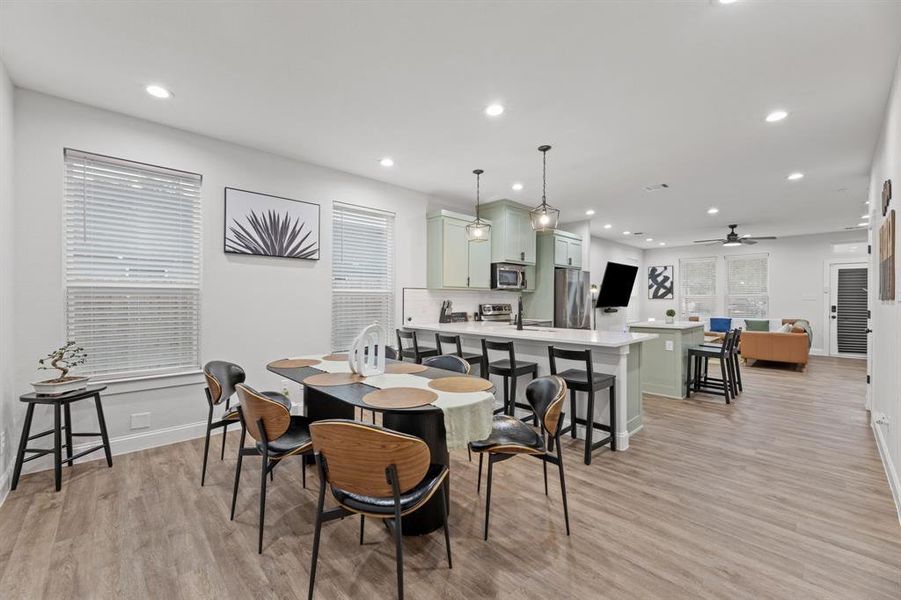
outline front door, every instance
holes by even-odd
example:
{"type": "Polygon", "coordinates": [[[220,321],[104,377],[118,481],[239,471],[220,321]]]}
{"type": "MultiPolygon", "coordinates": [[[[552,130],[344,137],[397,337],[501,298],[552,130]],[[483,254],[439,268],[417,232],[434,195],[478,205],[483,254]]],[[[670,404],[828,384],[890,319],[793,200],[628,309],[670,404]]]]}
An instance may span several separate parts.
{"type": "Polygon", "coordinates": [[[867,322],[868,316],[867,267],[866,263],[852,263],[832,264],[830,278],[829,335],[829,353],[833,356],[843,356],[864,358],[867,354],[867,322]]]}

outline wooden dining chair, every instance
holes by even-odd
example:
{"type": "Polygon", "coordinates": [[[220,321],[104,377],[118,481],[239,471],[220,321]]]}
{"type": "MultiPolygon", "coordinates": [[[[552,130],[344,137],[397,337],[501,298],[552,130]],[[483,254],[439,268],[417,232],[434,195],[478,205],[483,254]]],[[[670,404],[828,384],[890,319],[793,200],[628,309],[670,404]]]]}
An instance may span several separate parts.
{"type": "Polygon", "coordinates": [[[206,363],[203,370],[207,385],[205,391],[209,409],[205,436],[204,455],[202,469],[201,486],[204,486],[207,467],[211,433],[215,429],[222,428],[222,444],[220,460],[224,458],[227,430],[230,425],[240,424],[240,420],[237,406],[231,407],[230,403],[237,384],[244,382],[246,377],[245,371],[239,365],[229,362],[216,360],[206,363]],[[224,412],[219,420],[213,421],[214,408],[225,402],[224,412]]]}
{"type": "Polygon", "coordinates": [[[567,536],[570,535],[567,500],[560,437],[563,418],[563,406],[567,391],[566,383],[558,376],[544,376],[531,381],[526,388],[526,398],[540,422],[540,433],[527,424],[509,415],[496,415],[493,420],[491,433],[485,440],[470,442],[469,446],[473,452],[479,453],[479,467],[477,493],[480,489],[483,458],[488,453],[487,491],[485,511],[484,540],[488,540],[493,464],[513,457],[519,454],[531,455],[543,461],[545,494],[548,496],[547,462],[558,465],[567,536]],[[556,453],[551,453],[546,444],[549,438],[556,453]]]}
{"type": "MultiPolygon", "coordinates": [[[[260,393],[243,384],[238,384],[236,388],[240,402],[239,412],[244,428],[242,432],[236,469],[230,519],[234,520],[236,502],[241,472],[243,455],[260,455],[262,460],[261,469],[258,552],[262,553],[267,483],[267,475],[271,477],[274,467],[284,459],[291,456],[312,454],[313,447],[310,435],[309,420],[305,417],[290,414],[290,401],[282,395],[274,392],[266,392],[260,393]],[[256,442],[255,446],[244,447],[245,435],[248,431],[256,442]]],[[[306,469],[305,462],[301,462],[303,487],[306,488],[306,469]]]]}
{"type": "Polygon", "coordinates": [[[419,438],[379,427],[348,420],[320,420],[310,425],[320,483],[309,583],[309,600],[313,597],[322,523],[355,514],[361,515],[359,543],[363,543],[366,516],[383,520],[395,536],[398,596],[402,600],[404,595],[403,576],[402,517],[414,512],[426,504],[439,489],[446,487],[441,504],[448,565],[452,569],[450,540],[447,522],[446,490],[448,471],[446,465],[432,464],[428,445],[419,438]],[[332,495],[338,504],[336,508],[325,509],[325,487],[330,487],[332,495]]]}

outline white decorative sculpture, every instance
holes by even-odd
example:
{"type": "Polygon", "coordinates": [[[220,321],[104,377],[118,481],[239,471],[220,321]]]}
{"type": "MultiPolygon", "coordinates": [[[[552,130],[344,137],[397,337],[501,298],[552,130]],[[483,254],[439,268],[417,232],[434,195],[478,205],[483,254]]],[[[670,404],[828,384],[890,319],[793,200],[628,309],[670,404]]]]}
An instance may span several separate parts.
{"type": "Polygon", "coordinates": [[[385,371],[385,351],[387,334],[385,328],[376,322],[364,328],[355,339],[348,354],[349,365],[352,372],[364,376],[382,375],[385,371]]]}

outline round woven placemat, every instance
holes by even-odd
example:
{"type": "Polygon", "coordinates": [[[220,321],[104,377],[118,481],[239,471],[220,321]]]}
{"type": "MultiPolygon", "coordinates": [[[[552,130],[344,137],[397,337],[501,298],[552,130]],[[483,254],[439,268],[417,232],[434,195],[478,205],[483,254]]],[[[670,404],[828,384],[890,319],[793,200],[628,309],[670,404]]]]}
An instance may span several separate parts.
{"type": "Polygon", "coordinates": [[[438,391],[463,393],[485,391],[492,388],[493,384],[488,380],[476,377],[454,376],[434,379],[429,382],[429,387],[438,391]]]}
{"type": "Polygon", "coordinates": [[[426,371],[428,367],[420,364],[398,362],[400,363],[393,363],[385,365],[385,373],[390,374],[411,374],[426,371]]]}
{"type": "Polygon", "coordinates": [[[272,362],[267,365],[268,367],[277,368],[295,368],[308,367],[320,364],[321,361],[316,359],[281,359],[272,362]]]}
{"type": "Polygon", "coordinates": [[[347,354],[330,354],[323,357],[322,360],[326,361],[343,362],[348,360],[349,358],[347,354]]]}
{"type": "Polygon", "coordinates": [[[335,386],[361,382],[364,378],[358,374],[350,373],[320,373],[306,377],[302,383],[306,385],[325,386],[335,386]]]}
{"type": "Polygon", "coordinates": [[[378,390],[364,395],[362,399],[364,403],[370,406],[386,409],[395,409],[412,408],[426,405],[432,402],[438,398],[437,394],[428,390],[417,388],[408,388],[400,387],[398,388],[390,388],[378,390]]]}

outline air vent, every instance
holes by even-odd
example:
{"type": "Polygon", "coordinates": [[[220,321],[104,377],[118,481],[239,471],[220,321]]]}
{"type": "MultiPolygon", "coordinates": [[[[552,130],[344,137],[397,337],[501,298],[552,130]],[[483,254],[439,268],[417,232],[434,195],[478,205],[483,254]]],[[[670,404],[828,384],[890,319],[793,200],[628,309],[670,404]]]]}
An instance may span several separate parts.
{"type": "Polygon", "coordinates": [[[665,183],[659,183],[661,184],[656,184],[645,186],[644,190],[648,192],[653,192],[663,190],[669,188],[669,185],[665,183]]]}

